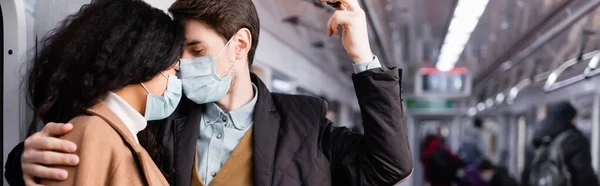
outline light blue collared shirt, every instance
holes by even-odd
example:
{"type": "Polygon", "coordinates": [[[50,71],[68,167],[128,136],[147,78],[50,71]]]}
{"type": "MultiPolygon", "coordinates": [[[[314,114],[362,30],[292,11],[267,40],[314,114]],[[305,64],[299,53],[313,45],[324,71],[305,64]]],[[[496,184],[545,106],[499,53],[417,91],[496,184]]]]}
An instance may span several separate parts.
{"type": "MultiPolygon", "coordinates": [[[[197,141],[198,153],[198,168],[201,179],[205,185],[209,185],[214,177],[227,160],[234,149],[251,126],[253,122],[253,112],[257,101],[258,93],[257,87],[253,83],[254,98],[247,104],[239,108],[228,113],[223,112],[215,103],[210,103],[206,104],[206,110],[202,117],[200,125],[200,134],[197,141]]],[[[371,69],[381,67],[378,57],[374,56],[373,61],[354,64],[353,67],[355,73],[359,73],[371,69]]]]}
{"type": "Polygon", "coordinates": [[[197,142],[198,148],[198,168],[201,179],[205,185],[209,185],[212,180],[226,161],[241,139],[252,125],[254,108],[256,104],[258,95],[256,86],[253,83],[254,97],[250,102],[243,106],[226,114],[216,103],[210,103],[206,104],[206,110],[202,117],[200,127],[200,134],[197,142]]]}

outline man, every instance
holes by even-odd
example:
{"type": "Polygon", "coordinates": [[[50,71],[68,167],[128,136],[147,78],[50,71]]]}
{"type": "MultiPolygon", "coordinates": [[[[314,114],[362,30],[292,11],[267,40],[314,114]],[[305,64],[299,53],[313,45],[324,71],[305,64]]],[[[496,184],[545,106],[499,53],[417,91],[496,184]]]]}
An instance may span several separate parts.
{"type": "MultiPolygon", "coordinates": [[[[576,128],[574,120],[577,114],[576,109],[567,101],[554,103],[549,105],[547,111],[547,117],[539,123],[533,137],[533,144],[537,152],[541,148],[553,148],[554,140],[558,140],[560,136],[565,136],[561,140],[557,141],[558,148],[562,156],[562,162],[561,163],[553,162],[549,164],[559,166],[566,163],[566,169],[558,176],[551,177],[564,177],[571,181],[570,185],[599,186],[598,180],[595,174],[592,166],[590,144],[586,137],[576,128]],[[570,176],[563,174],[568,172],[570,176]]],[[[526,170],[529,176],[529,185],[536,185],[541,184],[537,181],[545,178],[541,175],[536,174],[545,174],[544,171],[550,168],[546,166],[536,166],[543,164],[544,158],[539,157],[546,153],[536,153],[536,157],[530,171],[526,170]]],[[[553,160],[561,161],[556,158],[549,158],[553,160]]]]}
{"type": "Polygon", "coordinates": [[[478,165],[482,157],[481,135],[483,123],[480,118],[475,118],[473,122],[473,127],[468,129],[465,135],[465,138],[461,144],[458,151],[458,155],[463,162],[465,167],[474,165],[478,165]]]}
{"type": "MultiPolygon", "coordinates": [[[[325,118],[327,107],[321,99],[304,96],[296,96],[270,93],[260,79],[249,71],[258,41],[260,26],[256,10],[251,0],[178,0],[169,9],[175,19],[184,23],[186,32],[186,44],[180,65],[184,91],[187,97],[170,117],[157,123],[149,123],[147,129],[138,134],[140,141],[151,155],[171,185],[248,185],[394,185],[412,173],[412,159],[404,126],[400,83],[401,79],[401,69],[382,67],[370,50],[365,15],[357,0],[341,0],[341,5],[328,21],[328,35],[341,34],[344,47],[353,60],[355,72],[353,79],[362,114],[365,131],[363,135],[351,133],[347,128],[333,127],[333,123],[325,118]],[[230,162],[236,162],[233,169],[230,162]]],[[[21,174],[21,166],[26,185],[35,185],[34,178],[65,179],[68,175],[59,169],[46,167],[50,165],[76,165],[79,157],[71,154],[77,148],[68,142],[53,138],[69,131],[72,126],[50,123],[41,131],[28,138],[24,144],[14,149],[9,160],[17,165],[7,165],[7,177],[21,174]],[[22,165],[17,164],[22,156],[22,165]]]]}

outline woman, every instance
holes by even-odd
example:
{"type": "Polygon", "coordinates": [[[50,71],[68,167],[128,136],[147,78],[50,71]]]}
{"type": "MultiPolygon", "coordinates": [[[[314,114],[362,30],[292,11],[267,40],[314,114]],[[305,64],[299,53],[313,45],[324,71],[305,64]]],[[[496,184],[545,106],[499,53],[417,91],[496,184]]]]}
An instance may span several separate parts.
{"type": "Polygon", "coordinates": [[[68,122],[73,124],[73,131],[61,137],[77,144],[80,161],[78,167],[61,167],[69,172],[68,179],[64,181],[42,180],[42,185],[169,185],[148,154],[139,144],[136,134],[145,128],[147,120],[157,120],[165,118],[174,111],[181,97],[181,82],[175,75],[178,66],[177,62],[183,46],[183,31],[181,26],[160,10],[154,8],[140,0],[94,0],[66,19],[42,42],[41,51],[37,53],[29,73],[28,82],[30,102],[34,109],[34,119],[30,127],[31,132],[40,118],[44,122],[68,122]]]}

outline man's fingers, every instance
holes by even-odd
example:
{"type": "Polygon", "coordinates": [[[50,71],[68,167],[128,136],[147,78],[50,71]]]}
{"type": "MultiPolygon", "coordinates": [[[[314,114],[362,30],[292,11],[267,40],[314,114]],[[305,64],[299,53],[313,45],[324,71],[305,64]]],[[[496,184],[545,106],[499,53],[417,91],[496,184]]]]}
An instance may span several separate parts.
{"type": "MultiPolygon", "coordinates": [[[[352,11],[361,10],[360,5],[358,1],[359,0],[325,0],[321,0],[321,2],[341,2],[341,6],[340,7],[345,7],[344,11],[345,10],[352,11]]],[[[338,8],[338,9],[339,10],[341,8],[338,8]]]]}
{"type": "Polygon", "coordinates": [[[340,27],[342,27],[348,24],[349,20],[350,20],[351,12],[341,11],[336,11],[332,16],[330,20],[331,22],[329,25],[331,29],[334,34],[338,35],[342,32],[341,31],[340,27]]]}
{"type": "Polygon", "coordinates": [[[44,136],[43,134],[39,134],[37,133],[32,136],[26,139],[24,143],[26,150],[28,149],[43,150],[47,150],[63,152],[71,152],[69,153],[75,152],[77,148],[76,144],[70,141],[57,138],[53,137],[44,136]]]}
{"type": "Polygon", "coordinates": [[[23,176],[24,181],[26,186],[42,186],[44,185],[37,184],[32,177],[28,176],[23,176]]]}
{"type": "Polygon", "coordinates": [[[29,151],[24,151],[23,156],[22,156],[24,164],[27,163],[39,164],[48,165],[71,165],[75,166],[79,163],[79,159],[77,155],[71,154],[67,154],[50,151],[45,151],[27,150],[29,151]]]}
{"type": "Polygon", "coordinates": [[[68,124],[56,123],[50,122],[45,125],[41,132],[45,135],[48,136],[60,136],[65,134],[69,132],[73,128],[72,124],[66,123],[68,124]]]}
{"type": "Polygon", "coordinates": [[[50,168],[39,165],[33,164],[24,164],[22,165],[23,173],[27,175],[27,176],[45,179],[59,180],[63,180],[67,179],[68,175],[68,172],[64,170],[55,168],[50,168]]]}
{"type": "Polygon", "coordinates": [[[331,35],[332,37],[333,32],[332,28],[332,24],[334,17],[333,15],[328,21],[327,26],[327,30],[329,38],[331,35]]]}

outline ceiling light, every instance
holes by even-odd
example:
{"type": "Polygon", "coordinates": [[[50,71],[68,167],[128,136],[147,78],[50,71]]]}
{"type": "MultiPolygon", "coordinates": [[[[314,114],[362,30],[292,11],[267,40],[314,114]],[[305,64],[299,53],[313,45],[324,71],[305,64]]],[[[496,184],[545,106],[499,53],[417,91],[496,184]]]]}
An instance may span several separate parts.
{"type": "Polygon", "coordinates": [[[591,59],[589,65],[588,63],[588,67],[592,69],[596,69],[598,66],[599,61],[600,63],[600,52],[596,52],[598,53],[591,59]]]}
{"type": "Polygon", "coordinates": [[[504,101],[505,97],[503,93],[499,93],[498,95],[497,93],[496,99],[497,103],[502,103],[504,101]]]}
{"type": "Polygon", "coordinates": [[[474,29],[478,22],[478,18],[470,17],[454,17],[449,27],[448,31],[451,32],[461,33],[470,34],[474,29]]]}
{"type": "Polygon", "coordinates": [[[477,104],[477,107],[478,111],[482,111],[485,110],[485,104],[481,102],[477,104]]]}
{"type": "Polygon", "coordinates": [[[453,69],[454,64],[448,63],[438,63],[437,65],[436,63],[436,68],[441,71],[448,71],[452,69],[453,69]]]}
{"type": "Polygon", "coordinates": [[[469,39],[470,35],[469,34],[465,34],[459,33],[451,32],[447,34],[445,39],[444,42],[445,45],[444,46],[456,45],[458,46],[462,45],[464,46],[467,42],[469,39]]]}
{"type": "Polygon", "coordinates": [[[471,107],[470,109],[469,107],[467,114],[470,116],[475,116],[477,113],[477,109],[475,107],[471,107]]]}
{"type": "Polygon", "coordinates": [[[548,89],[551,85],[555,83],[558,77],[558,74],[556,72],[552,72],[548,77],[547,81],[545,85],[545,88],[548,89]]]}
{"type": "Polygon", "coordinates": [[[510,89],[509,94],[509,99],[512,99],[516,98],[517,94],[518,96],[519,90],[517,87],[514,87],[510,89]]]}
{"type": "Polygon", "coordinates": [[[451,20],[439,55],[437,61],[436,67],[442,71],[446,71],[452,69],[458,60],[460,55],[463,51],[473,31],[477,25],[482,14],[487,6],[489,0],[459,0],[459,1],[454,11],[454,15],[451,20]]]}
{"type": "Polygon", "coordinates": [[[494,104],[494,101],[490,98],[488,98],[485,103],[487,108],[491,108],[494,104]]]}
{"type": "Polygon", "coordinates": [[[479,18],[484,11],[487,5],[489,0],[459,0],[459,1],[455,10],[454,15],[456,16],[475,17],[479,18]]]}

